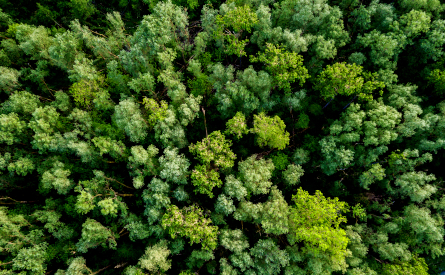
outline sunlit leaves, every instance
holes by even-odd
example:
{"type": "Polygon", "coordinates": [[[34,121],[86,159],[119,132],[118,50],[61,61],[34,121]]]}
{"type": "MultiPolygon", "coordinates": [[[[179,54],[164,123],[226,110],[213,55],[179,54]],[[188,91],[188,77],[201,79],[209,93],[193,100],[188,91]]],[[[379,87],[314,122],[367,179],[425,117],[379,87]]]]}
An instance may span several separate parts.
{"type": "Polygon", "coordinates": [[[375,80],[376,76],[375,74],[364,73],[362,67],[355,64],[335,63],[335,64],[327,66],[320,74],[317,79],[315,88],[321,92],[321,96],[325,99],[333,98],[337,95],[356,95],[360,98],[366,100],[371,101],[373,97],[372,92],[376,89],[385,87],[383,83],[375,80]]]}
{"type": "MultiPolygon", "coordinates": [[[[259,194],[267,194],[272,184],[270,180],[272,176],[272,173],[275,167],[271,160],[259,159],[258,161],[256,155],[253,155],[247,159],[243,161],[238,163],[240,174],[240,179],[243,183],[248,192],[256,195],[259,194]]],[[[234,184],[237,181],[231,180],[234,184]]],[[[229,188],[226,184],[226,191],[229,188]]],[[[241,190],[237,191],[241,193],[241,190]]]]}
{"type": "Polygon", "coordinates": [[[304,84],[307,78],[309,78],[308,70],[303,66],[303,60],[302,56],[294,52],[289,52],[282,49],[281,48],[267,42],[267,47],[264,53],[260,53],[258,57],[251,56],[250,58],[251,62],[261,62],[265,64],[268,71],[272,74],[275,79],[277,84],[280,89],[284,89],[287,93],[291,93],[291,83],[299,81],[300,86],[304,84]]]}
{"type": "Polygon", "coordinates": [[[307,191],[305,191],[300,188],[293,197],[295,204],[291,210],[290,232],[291,236],[290,238],[296,241],[304,241],[306,249],[317,254],[322,253],[328,253],[335,261],[345,261],[346,249],[348,242],[345,231],[339,227],[341,223],[346,222],[346,217],[342,216],[340,212],[348,212],[348,206],[345,202],[341,202],[336,198],[325,198],[321,192],[317,190],[314,195],[310,195],[307,191]]]}
{"type": "Polygon", "coordinates": [[[191,153],[195,154],[200,161],[205,164],[208,165],[212,164],[218,167],[225,168],[229,168],[233,166],[236,155],[231,151],[230,147],[232,144],[232,140],[227,140],[223,134],[219,131],[214,131],[207,137],[202,141],[195,144],[191,144],[189,147],[191,153]]]}
{"type": "Polygon", "coordinates": [[[225,132],[226,133],[233,135],[238,139],[240,139],[243,135],[248,133],[249,132],[247,128],[246,119],[242,112],[237,112],[235,116],[233,118],[228,120],[226,124],[226,128],[227,128],[225,132]]]}
{"type": "Polygon", "coordinates": [[[196,187],[195,191],[203,194],[207,194],[211,198],[215,197],[212,191],[214,187],[222,187],[222,182],[219,177],[219,173],[214,170],[207,170],[206,166],[202,165],[197,165],[192,172],[191,177],[192,184],[196,187]]]}
{"type": "Polygon", "coordinates": [[[171,205],[167,210],[167,211],[162,218],[162,225],[170,234],[174,239],[177,235],[190,238],[190,244],[197,243],[201,243],[204,250],[212,250],[216,248],[217,244],[217,237],[218,227],[211,225],[210,219],[206,217],[202,209],[196,206],[191,206],[180,209],[176,205],[171,205]]]}
{"type": "Polygon", "coordinates": [[[90,249],[94,248],[100,245],[103,247],[107,247],[107,243],[110,249],[116,249],[117,244],[115,234],[111,230],[107,228],[97,221],[93,219],[88,218],[82,225],[82,235],[80,241],[76,245],[78,251],[82,253],[86,253],[90,249]]]}
{"type": "Polygon", "coordinates": [[[280,117],[276,116],[272,117],[266,116],[263,112],[258,115],[254,115],[254,128],[250,131],[257,134],[257,141],[259,146],[262,147],[266,146],[280,150],[283,150],[289,143],[289,133],[285,129],[286,126],[280,117]]]}

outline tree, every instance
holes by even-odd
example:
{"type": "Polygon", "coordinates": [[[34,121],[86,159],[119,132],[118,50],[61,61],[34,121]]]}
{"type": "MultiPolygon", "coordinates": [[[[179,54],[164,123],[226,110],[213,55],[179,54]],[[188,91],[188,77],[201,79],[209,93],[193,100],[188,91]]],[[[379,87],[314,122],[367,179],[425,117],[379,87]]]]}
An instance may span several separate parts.
{"type": "Polygon", "coordinates": [[[77,258],[73,258],[69,259],[68,264],[69,265],[66,271],[64,270],[58,269],[56,273],[55,274],[59,275],[63,275],[80,274],[88,272],[89,274],[93,274],[92,270],[87,267],[85,258],[81,257],[75,257],[77,258]]]}
{"type": "Polygon", "coordinates": [[[221,187],[222,182],[219,178],[219,173],[214,170],[209,170],[203,165],[197,165],[192,172],[191,176],[192,184],[197,187],[194,192],[198,192],[202,194],[207,194],[211,198],[215,197],[212,191],[214,187],[221,187]]]}
{"type": "Polygon", "coordinates": [[[301,166],[301,165],[290,164],[284,172],[283,170],[283,177],[287,184],[292,185],[294,185],[298,183],[300,179],[301,175],[302,177],[304,173],[304,171],[301,166]]]}
{"type": "Polygon", "coordinates": [[[13,260],[13,270],[22,270],[24,269],[34,273],[35,274],[45,274],[46,269],[46,265],[44,264],[45,260],[45,256],[47,247],[48,247],[47,243],[43,242],[43,243],[28,248],[24,248],[19,251],[17,255],[13,260]]]}
{"type": "Polygon", "coordinates": [[[249,243],[247,238],[243,233],[241,230],[237,229],[238,230],[232,230],[228,229],[226,230],[221,230],[221,232],[219,236],[220,240],[222,246],[231,251],[237,253],[239,253],[249,248],[249,243]]]}
{"type": "Polygon", "coordinates": [[[197,243],[202,243],[203,250],[212,250],[216,248],[217,244],[217,237],[218,227],[210,225],[211,221],[204,216],[203,210],[195,206],[185,207],[180,210],[177,206],[171,204],[162,218],[162,224],[163,228],[167,229],[173,239],[179,234],[181,236],[190,238],[190,244],[197,243]]]}
{"type": "Polygon", "coordinates": [[[384,274],[423,274],[427,275],[428,273],[428,267],[423,258],[421,258],[413,257],[412,261],[408,263],[394,264],[388,264],[384,266],[384,274]]]}
{"type": "Polygon", "coordinates": [[[188,143],[183,126],[181,125],[173,108],[171,107],[165,111],[165,118],[157,121],[154,128],[155,132],[155,138],[160,141],[161,141],[164,147],[176,147],[180,149],[186,147],[188,143]]]}
{"type": "Polygon", "coordinates": [[[115,233],[109,229],[105,227],[100,223],[93,219],[88,218],[82,225],[82,237],[76,245],[78,251],[82,253],[86,253],[89,249],[94,248],[100,245],[105,248],[107,242],[110,249],[116,249],[116,245],[117,246],[115,233]]]}
{"type": "MultiPolygon", "coordinates": [[[[337,95],[356,95],[361,99],[371,101],[373,97],[372,92],[376,89],[386,87],[383,83],[375,80],[377,74],[364,73],[362,74],[362,67],[355,64],[348,64],[344,63],[336,63],[332,65],[328,65],[318,76],[316,82],[316,89],[320,91],[321,95],[324,99],[333,98],[337,95]]],[[[380,91],[380,95],[384,92],[380,91]]]]}
{"type": "Polygon", "coordinates": [[[217,41],[221,40],[226,53],[241,56],[246,55],[244,48],[248,41],[248,39],[242,40],[239,39],[243,31],[250,33],[253,26],[258,21],[256,13],[252,12],[249,5],[239,6],[222,4],[220,8],[223,14],[217,15],[215,19],[216,30],[215,30],[213,35],[217,41]],[[228,45],[223,45],[226,40],[228,45]],[[233,34],[229,31],[233,28],[233,34]]]}
{"type": "Polygon", "coordinates": [[[281,268],[287,266],[289,263],[289,257],[286,251],[280,250],[276,244],[270,239],[261,239],[256,243],[254,247],[250,249],[250,252],[253,257],[253,266],[257,274],[277,274],[280,272],[281,268]]]}
{"type": "Polygon", "coordinates": [[[174,183],[181,184],[186,184],[187,182],[188,168],[190,164],[186,157],[182,154],[179,156],[177,148],[166,148],[164,151],[164,155],[159,158],[159,163],[161,171],[159,175],[163,178],[174,183]]]}
{"type": "Polygon", "coordinates": [[[252,65],[250,66],[243,71],[238,71],[235,79],[234,72],[234,67],[231,65],[224,67],[220,62],[208,67],[211,72],[209,79],[213,84],[213,86],[216,90],[215,96],[219,103],[217,108],[224,118],[233,116],[239,111],[246,115],[248,115],[257,109],[264,110],[269,110],[278,104],[277,99],[270,96],[273,79],[266,71],[255,71],[252,65]]]}
{"type": "Polygon", "coordinates": [[[269,160],[262,159],[258,160],[256,155],[252,155],[252,156],[238,164],[239,168],[240,175],[240,179],[247,191],[248,192],[255,195],[260,194],[266,194],[269,192],[269,188],[272,186],[272,182],[270,180],[272,176],[272,172],[275,168],[273,162],[269,160]]]}
{"type": "Polygon", "coordinates": [[[266,64],[268,70],[274,77],[277,84],[280,89],[284,89],[286,93],[291,93],[291,88],[290,84],[298,80],[301,87],[309,77],[307,69],[303,65],[303,60],[302,56],[296,53],[284,51],[280,48],[270,43],[266,43],[266,49],[264,53],[260,53],[258,57],[251,56],[250,59],[251,62],[261,62],[266,64]]]}
{"type": "Polygon", "coordinates": [[[271,190],[268,201],[263,204],[262,214],[260,220],[262,227],[267,234],[277,234],[275,235],[285,234],[289,232],[289,207],[283,196],[281,191],[279,191],[274,185],[271,190]]]}
{"type": "Polygon", "coordinates": [[[246,120],[246,119],[243,113],[239,112],[237,112],[235,116],[231,119],[228,120],[226,124],[226,129],[225,133],[233,135],[238,139],[243,138],[241,137],[249,132],[247,127],[246,120]]]}
{"type": "Polygon", "coordinates": [[[388,1],[264,0],[216,2],[199,0],[63,1],[42,0],[37,5],[29,0],[0,1],[0,274],[81,274],[116,273],[130,275],[171,273],[248,274],[438,274],[444,270],[445,188],[441,171],[445,146],[444,55],[445,32],[444,5],[436,0],[388,1]]]}
{"type": "Polygon", "coordinates": [[[289,133],[285,131],[285,125],[283,121],[277,116],[273,117],[268,117],[263,112],[258,115],[254,115],[254,127],[250,132],[257,134],[257,141],[260,147],[268,146],[279,150],[283,150],[289,143],[289,133]]]}
{"type": "Polygon", "coordinates": [[[158,160],[154,158],[158,154],[159,150],[153,145],[148,146],[146,151],[141,145],[131,147],[131,156],[128,157],[128,167],[135,178],[133,178],[133,183],[134,187],[139,189],[144,186],[144,178],[149,175],[157,175],[159,172],[159,167],[158,160]]]}
{"type": "Polygon", "coordinates": [[[26,123],[20,120],[19,116],[15,113],[11,113],[7,114],[0,114],[0,142],[9,145],[16,143],[21,141],[20,137],[26,128],[26,123]]]}
{"type": "Polygon", "coordinates": [[[0,80],[0,88],[3,92],[8,93],[10,93],[16,89],[19,85],[18,80],[20,73],[16,70],[9,68],[1,66],[0,67],[0,71],[1,75],[0,80]]]}
{"type": "Polygon", "coordinates": [[[219,174],[217,171],[220,167],[224,169],[231,168],[234,164],[234,160],[237,156],[231,151],[230,147],[232,144],[231,140],[226,140],[223,134],[219,131],[214,131],[209,136],[199,143],[189,145],[190,152],[198,156],[198,159],[205,165],[197,165],[193,171],[191,177],[193,185],[197,186],[196,191],[207,195],[212,198],[213,196],[212,189],[215,187],[221,187],[222,182],[219,178],[219,174]]]}
{"type": "Polygon", "coordinates": [[[233,166],[236,155],[231,151],[230,147],[232,144],[232,140],[226,140],[224,135],[219,131],[214,131],[207,137],[202,140],[202,141],[195,144],[191,144],[189,147],[190,152],[196,155],[201,162],[206,165],[213,165],[217,167],[225,168],[229,168],[233,166]]]}
{"type": "Polygon", "coordinates": [[[115,110],[114,118],[118,127],[124,130],[129,137],[131,141],[136,142],[142,141],[147,135],[147,131],[148,127],[147,123],[143,117],[139,108],[139,105],[130,99],[120,101],[119,105],[116,105],[115,110]]]}
{"type": "Polygon", "coordinates": [[[303,241],[307,252],[317,255],[327,253],[333,262],[344,262],[347,250],[348,239],[344,230],[339,227],[342,222],[346,222],[346,217],[342,216],[340,212],[348,212],[348,205],[344,202],[340,202],[337,197],[336,199],[325,198],[321,192],[317,190],[314,195],[309,195],[309,193],[299,188],[296,194],[292,198],[296,205],[291,208],[290,221],[289,239],[292,243],[303,241]]]}
{"type": "Polygon", "coordinates": [[[300,29],[300,34],[303,33],[303,39],[305,39],[307,44],[314,44],[312,51],[318,58],[329,59],[334,57],[337,53],[337,48],[344,46],[350,39],[348,33],[344,28],[344,24],[342,19],[343,14],[339,7],[329,5],[326,0],[318,0],[314,1],[304,0],[288,0],[283,2],[272,11],[273,22],[283,29],[287,29],[291,32],[296,32],[300,29]]]}
{"type": "Polygon", "coordinates": [[[61,162],[57,161],[53,163],[53,168],[43,173],[41,182],[44,189],[48,189],[53,188],[57,190],[59,194],[66,194],[69,190],[73,188],[73,182],[67,178],[72,174],[69,170],[65,170],[65,165],[61,162]]]}
{"type": "Polygon", "coordinates": [[[170,269],[171,265],[171,260],[166,260],[170,253],[170,251],[167,247],[167,243],[165,240],[161,240],[161,241],[152,246],[147,247],[143,256],[139,260],[139,264],[142,268],[147,270],[151,272],[165,272],[170,269]]]}

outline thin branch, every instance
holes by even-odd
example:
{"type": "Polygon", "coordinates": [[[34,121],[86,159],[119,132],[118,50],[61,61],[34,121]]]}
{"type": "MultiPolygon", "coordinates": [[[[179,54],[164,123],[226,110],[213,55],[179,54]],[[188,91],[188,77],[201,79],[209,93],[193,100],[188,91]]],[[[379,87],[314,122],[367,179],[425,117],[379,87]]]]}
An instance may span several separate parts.
{"type": "Polygon", "coordinates": [[[11,203],[0,203],[0,204],[4,205],[7,204],[14,204],[21,203],[19,204],[25,203],[29,203],[40,202],[38,201],[20,201],[13,199],[9,197],[2,197],[4,198],[0,198],[0,200],[5,200],[9,199],[15,202],[11,203]]]}
{"type": "Polygon", "coordinates": [[[105,38],[109,38],[108,37],[102,34],[92,30],[88,28],[91,32],[101,36],[105,38]]]}
{"type": "Polygon", "coordinates": [[[129,263],[127,262],[119,264],[114,267],[116,269],[117,268],[121,268],[127,265],[129,263]]]}
{"type": "Polygon", "coordinates": [[[202,111],[204,115],[204,119],[206,134],[206,138],[208,138],[208,133],[206,124],[206,120],[205,111],[203,107],[202,106],[202,111]]]}
{"type": "Polygon", "coordinates": [[[135,189],[135,188],[128,186],[112,178],[105,177],[105,179],[117,182],[118,183],[125,187],[129,188],[130,189],[135,189]]]}
{"type": "Polygon", "coordinates": [[[91,274],[92,275],[94,275],[100,273],[102,271],[107,269],[113,265],[109,265],[105,267],[101,269],[100,269],[97,271],[91,274]]]}
{"type": "Polygon", "coordinates": [[[134,194],[124,194],[116,193],[117,195],[123,197],[127,197],[134,196],[134,194]]]}

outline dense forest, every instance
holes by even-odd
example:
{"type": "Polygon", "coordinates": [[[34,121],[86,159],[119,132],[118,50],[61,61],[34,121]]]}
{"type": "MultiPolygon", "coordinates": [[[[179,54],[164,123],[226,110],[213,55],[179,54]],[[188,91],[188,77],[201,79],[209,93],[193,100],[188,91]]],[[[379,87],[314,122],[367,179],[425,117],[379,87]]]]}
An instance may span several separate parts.
{"type": "Polygon", "coordinates": [[[445,4],[438,0],[237,0],[222,2],[214,0],[78,0],[62,1],[0,0],[0,274],[54,274],[58,275],[109,274],[141,275],[146,274],[225,274],[271,275],[275,274],[424,275],[445,272],[444,220],[445,212],[445,114],[445,4]]]}

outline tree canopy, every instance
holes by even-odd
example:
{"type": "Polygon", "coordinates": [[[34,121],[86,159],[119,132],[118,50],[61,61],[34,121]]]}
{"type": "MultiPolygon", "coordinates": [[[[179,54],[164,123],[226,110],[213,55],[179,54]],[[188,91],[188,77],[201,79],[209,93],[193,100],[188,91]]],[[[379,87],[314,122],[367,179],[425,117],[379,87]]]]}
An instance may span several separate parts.
{"type": "Polygon", "coordinates": [[[445,179],[442,167],[445,162],[445,4],[438,0],[133,0],[80,0],[60,1],[0,0],[0,274],[72,275],[213,274],[312,274],[317,275],[438,274],[445,271],[445,179]]]}

